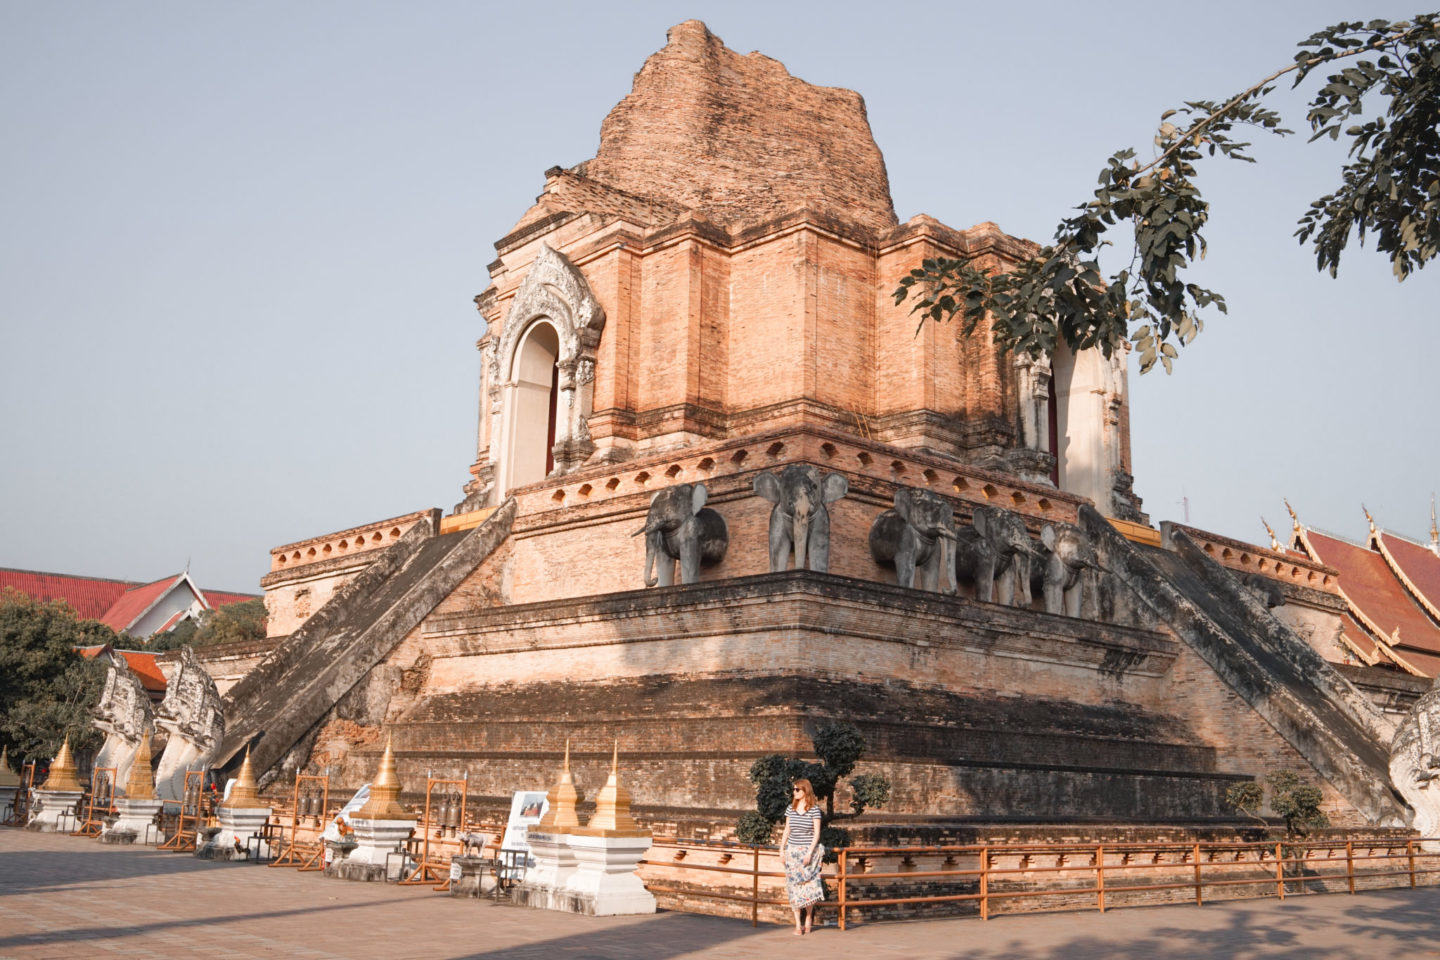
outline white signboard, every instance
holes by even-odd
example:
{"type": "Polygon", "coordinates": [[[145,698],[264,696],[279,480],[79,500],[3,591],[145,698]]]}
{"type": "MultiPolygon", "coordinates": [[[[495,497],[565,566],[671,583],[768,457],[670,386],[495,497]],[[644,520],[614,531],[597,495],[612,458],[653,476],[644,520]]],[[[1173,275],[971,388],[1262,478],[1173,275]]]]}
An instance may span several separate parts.
{"type": "Polygon", "coordinates": [[[540,821],[548,810],[547,791],[516,791],[512,798],[512,806],[501,846],[505,850],[524,850],[527,855],[527,865],[533,866],[533,857],[528,856],[530,850],[527,835],[528,828],[540,821]]]}

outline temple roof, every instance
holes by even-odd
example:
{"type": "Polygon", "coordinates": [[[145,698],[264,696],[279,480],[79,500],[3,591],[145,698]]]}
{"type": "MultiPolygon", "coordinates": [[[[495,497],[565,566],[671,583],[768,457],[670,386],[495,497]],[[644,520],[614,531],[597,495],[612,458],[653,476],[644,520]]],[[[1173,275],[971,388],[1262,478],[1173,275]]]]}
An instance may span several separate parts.
{"type": "Polygon", "coordinates": [[[731,231],[807,209],[873,230],[890,230],[897,225],[884,159],[872,135],[862,96],[852,90],[815,86],[790,75],[782,63],[756,52],[744,56],[731,50],[699,20],[689,20],[670,29],[666,46],[648,59],[636,75],[632,90],[604,119],[597,156],[571,169],[566,177],[547,175],[546,192],[517,225],[517,231],[563,212],[627,213],[646,222],[674,220],[679,211],[691,211],[731,231]]]}
{"type": "Polygon", "coordinates": [[[1423,584],[1434,586],[1433,577],[1440,577],[1440,558],[1412,542],[1373,531],[1367,547],[1302,526],[1296,517],[1296,543],[1313,559],[1338,570],[1338,590],[1346,602],[1350,616],[1342,618],[1344,639],[1367,662],[1392,662],[1410,672],[1433,677],[1440,673],[1440,623],[1426,610],[1426,600],[1415,594],[1405,581],[1410,576],[1395,558],[1396,550],[1423,584]]]}
{"type": "MultiPolygon", "coordinates": [[[[184,573],[170,576],[148,583],[0,568],[0,588],[9,587],[38,601],[63,600],[82,618],[99,620],[118,632],[130,629],[162,598],[174,588],[184,585],[190,587],[208,609],[255,599],[257,595],[218,591],[203,591],[184,573]]],[[[154,632],[166,632],[177,624],[184,614],[180,611],[154,632]]]]}

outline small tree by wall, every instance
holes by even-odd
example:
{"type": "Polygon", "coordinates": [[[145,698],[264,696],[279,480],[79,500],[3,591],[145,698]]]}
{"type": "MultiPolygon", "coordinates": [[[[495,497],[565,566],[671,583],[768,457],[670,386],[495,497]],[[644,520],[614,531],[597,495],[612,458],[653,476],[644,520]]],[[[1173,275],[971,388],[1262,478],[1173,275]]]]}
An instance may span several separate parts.
{"type": "Polygon", "coordinates": [[[743,814],[737,823],[736,838],[745,843],[765,845],[773,841],[776,825],[782,821],[790,804],[792,783],[800,778],[809,779],[823,807],[820,842],[826,847],[826,861],[833,861],[837,850],[850,845],[850,835],[847,830],[833,826],[834,822],[857,818],[870,808],[883,806],[889,800],[890,784],[885,777],[875,774],[860,774],[848,781],[851,791],[850,810],[837,813],[835,809],[835,792],[842,779],[850,775],[866,752],[867,744],[857,728],[849,723],[828,721],[821,724],[812,740],[818,762],[772,754],[756,760],[749,772],[749,778],[756,788],[756,809],[743,814]]]}
{"type": "Polygon", "coordinates": [[[1312,830],[1329,826],[1328,816],[1319,808],[1324,796],[1319,787],[1308,781],[1292,770],[1278,770],[1266,776],[1264,782],[1252,781],[1231,786],[1226,792],[1226,801],[1233,808],[1266,826],[1267,822],[1261,814],[1266,800],[1267,786],[1271,811],[1284,820],[1287,834],[1291,836],[1306,836],[1312,830]]]}

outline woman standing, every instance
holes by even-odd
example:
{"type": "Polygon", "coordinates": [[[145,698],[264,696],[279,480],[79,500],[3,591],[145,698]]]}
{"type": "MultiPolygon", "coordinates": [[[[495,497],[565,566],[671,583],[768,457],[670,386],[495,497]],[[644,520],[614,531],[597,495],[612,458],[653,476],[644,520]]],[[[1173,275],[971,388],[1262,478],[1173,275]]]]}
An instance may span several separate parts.
{"type": "Polygon", "coordinates": [[[816,905],[824,897],[820,878],[823,856],[818,850],[822,817],[811,782],[803,778],[795,781],[792,790],[792,805],[786,812],[781,844],[786,880],[787,895],[795,917],[795,936],[810,933],[816,905]]]}

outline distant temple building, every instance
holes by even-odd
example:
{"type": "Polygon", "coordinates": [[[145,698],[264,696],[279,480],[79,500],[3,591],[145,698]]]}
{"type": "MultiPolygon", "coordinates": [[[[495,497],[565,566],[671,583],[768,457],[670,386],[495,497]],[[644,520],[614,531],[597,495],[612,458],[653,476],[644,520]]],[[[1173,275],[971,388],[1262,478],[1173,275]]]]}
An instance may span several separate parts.
{"type": "Polygon", "coordinates": [[[256,599],[261,595],[216,591],[202,591],[186,571],[148,583],[4,568],[0,568],[0,590],[11,588],[38,601],[63,600],[82,618],[98,620],[116,631],[143,640],[155,634],[169,632],[185,620],[198,618],[202,611],[256,599]]]}
{"type": "MultiPolygon", "coordinates": [[[[864,767],[893,783],[883,817],[912,834],[1040,823],[1235,825],[1226,789],[1279,768],[1321,784],[1328,814],[1338,825],[1402,826],[1416,819],[1407,787],[1391,781],[1389,746],[1424,686],[1428,633],[1370,611],[1345,582],[1359,566],[1328,549],[1261,547],[1173,523],[1152,527],[1132,489],[1125,357],[1062,350],[1040,362],[1001,353],[988,334],[917,321],[891,291],[927,257],[965,257],[1002,271],[1038,249],[987,222],[957,230],[922,214],[900,223],[860,95],[805,83],[762,54],[737,55],[696,20],[677,25],[605,121],[594,159],[546,171],[543,192],[497,246],[489,285],[475,300],[483,320],[477,442],[462,500],[452,511],[421,510],[274,547],[263,582],[270,636],[266,644],[198,652],[207,672],[226,674],[224,739],[215,764],[233,771],[248,753],[257,774],[283,785],[296,770],[330,769],[336,786],[365,782],[389,739],[402,783],[423,785],[427,774],[466,778],[476,808],[502,811],[516,788],[543,788],[567,744],[582,789],[603,783],[613,747],[642,770],[627,776],[639,820],[695,835],[723,835],[755,800],[748,766],[770,752],[805,757],[821,721],[853,722],[870,744],[864,767]],[[1350,623],[1387,633],[1367,647],[1350,623]]],[[[1427,598],[1435,588],[1396,541],[1380,540],[1427,598]]]]}

